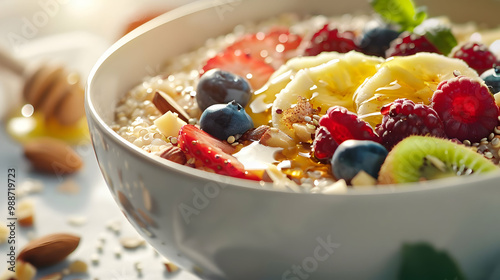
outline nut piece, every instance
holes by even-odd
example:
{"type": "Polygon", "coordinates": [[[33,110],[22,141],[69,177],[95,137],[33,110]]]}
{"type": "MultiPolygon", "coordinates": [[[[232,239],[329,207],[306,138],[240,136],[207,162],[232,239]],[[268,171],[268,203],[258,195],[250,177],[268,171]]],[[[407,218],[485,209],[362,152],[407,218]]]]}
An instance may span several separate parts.
{"type": "Polygon", "coordinates": [[[82,273],[86,273],[88,270],[88,266],[86,262],[79,260],[74,260],[69,266],[69,271],[71,274],[82,273]]]}
{"type": "Polygon", "coordinates": [[[19,254],[18,259],[22,261],[27,262],[38,268],[49,266],[57,263],[63,260],[76,249],[80,241],[80,237],[70,234],[59,233],[57,234],[52,234],[33,240],[27,244],[19,254]]]}
{"type": "Polygon", "coordinates": [[[273,147],[289,148],[294,146],[295,144],[294,139],[287,135],[287,134],[276,128],[270,128],[263,134],[259,141],[262,144],[266,146],[273,147]]]}
{"type": "Polygon", "coordinates": [[[271,128],[270,127],[266,125],[262,125],[256,128],[253,128],[249,130],[242,135],[239,140],[242,141],[249,140],[254,141],[258,141],[267,130],[271,128]]]}
{"type": "Polygon", "coordinates": [[[33,226],[34,222],[34,204],[32,200],[28,199],[24,199],[19,202],[18,207],[16,213],[20,226],[27,227],[33,226]]]}
{"type": "Polygon", "coordinates": [[[82,167],[83,162],[80,156],[67,144],[61,140],[50,138],[39,138],[29,142],[24,145],[24,155],[28,158],[35,169],[39,171],[58,175],[72,173],[77,171],[82,167]]]}
{"type": "Polygon", "coordinates": [[[16,270],[16,274],[17,280],[31,280],[35,278],[36,272],[36,268],[32,265],[30,263],[22,262],[18,262],[16,270]]]}
{"type": "Polygon", "coordinates": [[[120,244],[126,249],[135,249],[142,246],[146,244],[145,240],[139,237],[124,237],[120,239],[120,244]]]}
{"type": "Polygon", "coordinates": [[[178,266],[166,259],[164,259],[163,261],[163,265],[164,264],[166,269],[169,273],[173,273],[179,270],[178,266]]]}
{"type": "Polygon", "coordinates": [[[184,165],[187,161],[186,155],[184,153],[178,146],[175,146],[171,145],[161,152],[160,156],[165,159],[184,165]]]}
{"type": "Polygon", "coordinates": [[[189,123],[190,118],[186,111],[180,106],[178,104],[175,100],[166,93],[161,91],[157,90],[153,98],[152,102],[161,113],[164,114],[169,111],[173,113],[176,113],[180,119],[187,123],[189,123]]]}

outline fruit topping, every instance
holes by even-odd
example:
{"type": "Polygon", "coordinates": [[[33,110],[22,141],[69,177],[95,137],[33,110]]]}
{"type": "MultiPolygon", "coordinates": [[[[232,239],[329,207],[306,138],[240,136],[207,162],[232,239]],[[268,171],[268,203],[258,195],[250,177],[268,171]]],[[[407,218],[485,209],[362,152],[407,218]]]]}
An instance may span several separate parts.
{"type": "Polygon", "coordinates": [[[394,184],[414,182],[450,177],[485,173],[497,170],[499,169],[489,160],[463,145],[444,139],[426,136],[410,136],[400,142],[390,151],[379,172],[379,184],[394,184]]]}
{"type": "Polygon", "coordinates": [[[212,136],[221,140],[227,140],[231,135],[237,139],[247,131],[253,127],[253,121],[242,106],[233,100],[227,104],[215,104],[207,108],[202,114],[200,118],[200,128],[212,136]]]}
{"type": "Polygon", "coordinates": [[[257,89],[266,83],[269,78],[274,72],[274,68],[268,64],[258,59],[246,54],[239,50],[236,51],[228,50],[218,54],[207,61],[201,72],[201,76],[210,69],[218,68],[235,74],[236,75],[243,77],[248,80],[253,90],[257,89]]]}
{"type": "Polygon", "coordinates": [[[399,56],[407,56],[415,54],[419,52],[441,53],[425,36],[423,36],[408,32],[403,32],[399,37],[392,42],[386,52],[386,57],[399,56]]]}
{"type": "Polygon", "coordinates": [[[251,93],[252,93],[250,85],[244,78],[229,72],[215,68],[207,71],[201,77],[197,85],[196,98],[199,108],[203,111],[210,106],[216,104],[225,104],[233,100],[242,106],[245,107],[250,99],[251,93]]]}
{"type": "Polygon", "coordinates": [[[304,52],[304,55],[308,56],[312,56],[317,55],[322,52],[329,51],[335,51],[341,53],[346,53],[352,50],[360,51],[355,42],[355,33],[351,31],[340,31],[336,28],[330,29],[329,24],[325,24],[322,28],[313,35],[310,42],[304,52]]]}
{"type": "Polygon", "coordinates": [[[366,121],[370,123],[373,127],[382,122],[383,117],[380,113],[383,106],[403,97],[411,100],[417,103],[429,104],[435,89],[440,82],[454,77],[454,71],[459,71],[462,75],[471,77],[478,78],[477,72],[467,66],[464,61],[433,53],[419,53],[415,55],[395,57],[387,60],[379,67],[378,71],[361,85],[354,94],[358,114],[366,121]]]}
{"type": "Polygon", "coordinates": [[[456,138],[461,141],[468,140],[474,142],[488,136],[498,124],[499,109],[487,86],[478,79],[472,79],[468,77],[460,76],[442,82],[438,85],[437,89],[432,97],[431,107],[437,112],[443,122],[446,135],[450,138],[456,138]]]}
{"type": "Polygon", "coordinates": [[[483,79],[483,80],[488,87],[491,93],[495,94],[500,92],[500,65],[496,66],[492,67],[494,68],[488,70],[481,74],[480,78],[483,79]]]}
{"type": "Polygon", "coordinates": [[[316,130],[312,147],[312,152],[315,158],[321,161],[326,160],[330,160],[338,146],[337,142],[333,139],[329,131],[323,126],[319,126],[316,130]]]}
{"type": "Polygon", "coordinates": [[[446,137],[443,124],[436,111],[424,104],[416,104],[412,101],[408,99],[398,99],[391,103],[382,107],[381,112],[383,116],[382,123],[376,127],[376,131],[380,136],[382,141],[381,143],[389,150],[395,145],[403,139],[411,135],[430,135],[438,137],[446,137]]]}
{"type": "Polygon", "coordinates": [[[365,31],[360,39],[359,46],[364,54],[377,56],[381,57],[385,57],[385,51],[389,48],[391,41],[395,40],[399,35],[400,33],[397,31],[388,27],[378,26],[365,31]]]}
{"type": "Polygon", "coordinates": [[[295,51],[300,44],[302,40],[300,36],[289,32],[288,29],[278,28],[265,33],[261,32],[245,35],[227,48],[226,51],[234,52],[239,51],[255,59],[258,59],[271,65],[275,68],[277,68],[287,61],[290,58],[296,55],[295,51]]]}
{"type": "Polygon", "coordinates": [[[319,120],[319,124],[325,127],[331,135],[334,140],[339,144],[347,140],[353,139],[356,140],[371,140],[376,142],[380,142],[379,137],[368,123],[358,118],[356,114],[349,111],[345,108],[340,106],[333,106],[327,110],[327,113],[319,120]]]}
{"type": "Polygon", "coordinates": [[[456,47],[452,50],[451,57],[458,58],[464,60],[469,66],[478,72],[478,74],[482,74],[485,71],[491,68],[497,63],[497,59],[495,56],[488,48],[485,44],[474,42],[468,42],[456,47]]]}
{"type": "Polygon", "coordinates": [[[197,128],[196,126],[188,124],[179,129],[178,142],[179,147],[188,155],[201,162],[203,166],[212,170],[217,174],[226,175],[234,177],[255,180],[260,180],[257,176],[244,170],[243,164],[230,154],[234,151],[234,147],[213,137],[207,133],[197,128]]]}
{"type": "Polygon", "coordinates": [[[348,184],[360,171],[364,171],[374,178],[377,179],[379,171],[388,153],[385,147],[378,143],[368,140],[347,140],[340,144],[333,155],[331,162],[333,175],[338,179],[344,179],[348,184]]]}

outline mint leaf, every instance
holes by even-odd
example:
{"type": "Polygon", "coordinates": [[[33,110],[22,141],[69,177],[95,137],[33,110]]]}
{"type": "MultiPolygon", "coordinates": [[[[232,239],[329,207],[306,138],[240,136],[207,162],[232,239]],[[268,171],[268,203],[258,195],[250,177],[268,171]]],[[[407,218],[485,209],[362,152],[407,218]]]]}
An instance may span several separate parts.
{"type": "Polygon", "coordinates": [[[438,251],[429,244],[425,243],[415,243],[413,244],[404,244],[402,248],[402,263],[399,271],[398,280],[441,280],[445,279],[460,280],[464,280],[466,279],[456,263],[448,253],[443,251],[438,251]]]}
{"type": "Polygon", "coordinates": [[[451,32],[451,28],[438,19],[428,19],[423,22],[419,26],[415,27],[414,32],[417,34],[425,36],[443,55],[448,55],[451,51],[458,43],[455,37],[451,32]]]}
{"type": "Polygon", "coordinates": [[[401,28],[400,32],[401,31],[412,31],[414,27],[415,27],[424,21],[427,16],[424,8],[416,8],[412,0],[371,0],[371,4],[374,10],[381,15],[384,19],[390,23],[398,24],[401,28]]]}

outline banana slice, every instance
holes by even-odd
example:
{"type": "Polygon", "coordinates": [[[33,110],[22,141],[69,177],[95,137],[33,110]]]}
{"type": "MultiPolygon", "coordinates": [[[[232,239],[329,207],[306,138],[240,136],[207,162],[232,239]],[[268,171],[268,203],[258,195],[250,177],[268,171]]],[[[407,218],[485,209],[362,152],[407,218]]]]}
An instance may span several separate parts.
{"type": "Polygon", "coordinates": [[[350,53],[340,54],[335,58],[317,66],[302,69],[298,71],[281,91],[276,96],[272,106],[272,124],[293,138],[297,139],[293,129],[293,122],[301,122],[299,117],[295,116],[291,122],[286,110],[293,110],[304,112],[316,110],[316,113],[323,113],[332,106],[337,105],[345,107],[352,112],[356,112],[356,109],[353,97],[355,90],[369,77],[373,76],[377,71],[378,67],[384,60],[380,58],[366,55],[356,52],[348,52],[350,53]],[[304,103],[299,100],[307,99],[312,108],[301,108],[298,110],[294,107],[304,107],[304,103]]]}
{"type": "Polygon", "coordinates": [[[382,106],[391,102],[398,98],[408,98],[415,102],[421,102],[425,104],[429,104],[434,91],[439,83],[444,80],[454,77],[454,71],[458,71],[462,75],[478,78],[477,73],[461,60],[447,57],[442,55],[430,53],[419,53],[415,55],[403,57],[394,57],[381,64],[379,69],[375,75],[368,79],[358,88],[354,94],[354,98],[357,114],[374,127],[381,122],[382,118],[380,111],[382,106]]]}
{"type": "Polygon", "coordinates": [[[263,125],[269,125],[271,118],[271,114],[270,109],[277,95],[291,80],[295,76],[299,70],[316,66],[331,60],[340,58],[344,55],[336,52],[324,52],[316,56],[295,57],[289,60],[277,70],[273,74],[265,85],[253,94],[247,108],[247,112],[253,120],[256,127],[263,125]]]}

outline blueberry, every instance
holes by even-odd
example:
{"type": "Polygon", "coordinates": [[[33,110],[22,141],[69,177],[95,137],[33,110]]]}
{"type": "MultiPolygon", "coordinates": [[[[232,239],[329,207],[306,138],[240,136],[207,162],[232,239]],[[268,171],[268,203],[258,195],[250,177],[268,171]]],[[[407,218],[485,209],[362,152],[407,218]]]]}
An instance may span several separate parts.
{"type": "Polygon", "coordinates": [[[385,52],[389,47],[391,42],[399,36],[399,32],[387,27],[378,26],[365,31],[360,41],[359,46],[364,54],[377,56],[381,57],[385,57],[385,52]]]}
{"type": "Polygon", "coordinates": [[[226,140],[230,136],[240,136],[248,130],[253,128],[253,122],[250,116],[247,114],[242,106],[233,100],[227,104],[214,104],[207,108],[202,114],[200,118],[200,128],[209,134],[221,140],[226,140]]]}
{"type": "Polygon", "coordinates": [[[494,66],[494,68],[488,70],[481,74],[481,79],[483,79],[485,83],[488,87],[491,93],[495,94],[500,92],[500,65],[498,66],[494,66]]]}
{"type": "Polygon", "coordinates": [[[352,179],[359,171],[363,170],[375,178],[377,178],[382,164],[387,156],[388,152],[384,146],[376,142],[368,140],[346,140],[339,145],[331,160],[333,175],[338,179],[344,179],[349,183],[352,179]]]}
{"type": "Polygon", "coordinates": [[[203,74],[198,83],[197,90],[196,99],[199,107],[202,111],[214,104],[225,104],[233,100],[234,100],[242,106],[245,107],[250,99],[251,95],[251,88],[248,82],[244,78],[229,72],[218,69],[211,69],[203,74]]]}

